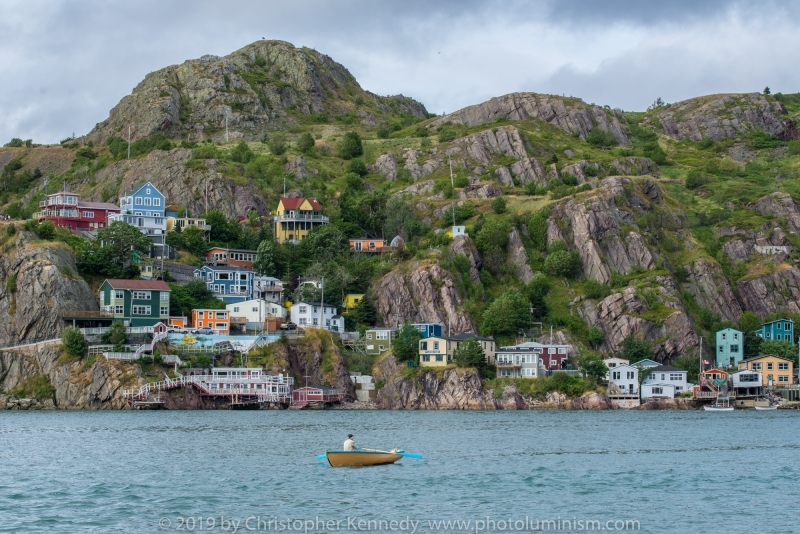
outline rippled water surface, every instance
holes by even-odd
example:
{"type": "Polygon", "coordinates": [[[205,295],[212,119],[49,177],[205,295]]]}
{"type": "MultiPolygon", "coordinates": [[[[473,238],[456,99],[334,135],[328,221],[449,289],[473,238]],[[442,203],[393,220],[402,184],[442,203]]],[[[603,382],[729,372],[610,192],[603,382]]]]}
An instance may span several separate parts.
{"type": "Polygon", "coordinates": [[[470,531],[506,532],[537,528],[537,520],[561,520],[562,531],[578,531],[563,520],[598,520],[602,529],[614,528],[613,521],[639,521],[640,532],[759,533],[800,531],[796,512],[800,498],[800,413],[794,411],[713,413],[695,412],[386,412],[367,411],[145,412],[0,412],[0,532],[234,532],[341,532],[367,531],[446,532],[429,521],[458,520],[470,531]],[[422,462],[406,458],[394,465],[365,468],[331,468],[315,458],[327,448],[338,448],[351,431],[360,447],[400,447],[426,456],[422,462]]]}

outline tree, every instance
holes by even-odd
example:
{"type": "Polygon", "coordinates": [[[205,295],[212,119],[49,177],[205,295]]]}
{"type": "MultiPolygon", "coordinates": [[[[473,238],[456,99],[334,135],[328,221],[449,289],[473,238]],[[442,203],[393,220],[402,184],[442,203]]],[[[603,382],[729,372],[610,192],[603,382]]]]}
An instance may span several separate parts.
{"type": "Polygon", "coordinates": [[[183,244],[183,248],[198,258],[203,258],[208,248],[205,238],[205,232],[193,224],[185,228],[181,233],[183,244]]]}
{"type": "Polygon", "coordinates": [[[487,368],[486,358],[480,343],[478,340],[473,338],[460,342],[457,349],[453,352],[453,362],[459,367],[475,367],[479,372],[487,368]]]}
{"type": "Polygon", "coordinates": [[[744,311],[740,316],[737,322],[738,329],[745,333],[754,332],[760,328],[761,324],[761,319],[754,312],[750,311],[744,311]]]}
{"type": "Polygon", "coordinates": [[[347,325],[347,329],[352,331],[374,325],[377,317],[377,313],[368,294],[365,297],[361,299],[355,308],[346,312],[345,318],[347,325]]]}
{"type": "Polygon", "coordinates": [[[344,159],[351,159],[363,155],[363,147],[361,139],[358,133],[354,131],[352,131],[345,134],[338,147],[340,157],[344,159]]]}
{"type": "Polygon", "coordinates": [[[35,232],[40,239],[51,240],[55,237],[55,224],[50,220],[45,220],[36,227],[35,232]]]}
{"type": "Polygon", "coordinates": [[[281,133],[277,133],[270,137],[267,144],[272,154],[279,156],[284,154],[286,150],[286,140],[285,136],[281,133]]]}
{"type": "Polygon", "coordinates": [[[315,145],[315,141],[312,135],[308,131],[301,134],[296,143],[296,147],[299,152],[304,153],[308,153],[313,149],[315,145]]]}
{"type": "Polygon", "coordinates": [[[96,241],[102,243],[103,248],[108,249],[110,256],[110,260],[119,265],[123,266],[128,263],[133,252],[137,251],[141,253],[149,253],[152,244],[151,240],[138,229],[133,226],[121,221],[114,221],[105,228],[98,230],[96,241]]]}
{"type": "Polygon", "coordinates": [[[402,362],[415,360],[419,353],[419,342],[421,335],[419,331],[409,324],[405,324],[400,328],[392,345],[394,355],[396,360],[402,362]]]}
{"type": "Polygon", "coordinates": [[[350,161],[347,168],[347,172],[356,174],[362,177],[368,175],[368,170],[366,165],[363,160],[359,158],[355,158],[350,161]]]}
{"type": "Polygon", "coordinates": [[[700,370],[700,361],[699,347],[692,349],[672,360],[672,365],[677,368],[687,371],[687,380],[691,383],[698,383],[698,379],[700,370]]]}
{"type": "Polygon", "coordinates": [[[576,276],[580,272],[581,266],[580,256],[576,251],[568,252],[564,250],[558,250],[548,255],[545,260],[544,269],[550,274],[556,276],[561,276],[569,278],[576,276]]]}
{"type": "Polygon", "coordinates": [[[611,132],[595,127],[589,133],[586,137],[586,141],[590,144],[596,147],[609,147],[616,146],[618,142],[611,132]]]}
{"type": "Polygon", "coordinates": [[[503,293],[486,308],[483,314],[482,330],[485,335],[506,336],[511,336],[530,325],[530,303],[519,291],[511,289],[503,293]]]}
{"type": "Polygon", "coordinates": [[[127,341],[127,337],[125,327],[122,322],[114,322],[105,333],[101,334],[101,342],[114,345],[114,352],[122,352],[124,348],[124,345],[127,341]]]}
{"type": "Polygon", "coordinates": [[[170,284],[170,315],[179,316],[190,316],[193,309],[225,309],[225,303],[221,300],[215,298],[213,292],[207,287],[206,282],[202,279],[196,278],[189,281],[184,285],[180,285],[170,284]]]}
{"type": "Polygon", "coordinates": [[[253,270],[260,275],[269,275],[274,276],[276,273],[275,257],[276,259],[275,242],[271,240],[264,240],[259,244],[255,261],[253,263],[253,270]]]}
{"type": "Polygon", "coordinates": [[[774,355],[792,360],[796,367],[798,364],[798,352],[797,347],[786,341],[768,340],[763,340],[759,348],[760,355],[774,355]]]}
{"type": "Polygon", "coordinates": [[[600,356],[595,354],[585,353],[580,356],[578,363],[585,376],[594,379],[596,383],[598,383],[605,379],[609,369],[600,356]]]}
{"type": "Polygon", "coordinates": [[[646,341],[638,338],[633,335],[628,335],[623,341],[623,349],[619,356],[621,358],[629,360],[632,365],[644,359],[649,359],[652,355],[650,344],[646,341]]]}
{"type": "Polygon", "coordinates": [[[502,214],[506,212],[506,207],[507,207],[505,198],[501,196],[497,196],[491,203],[492,210],[497,214],[502,214]]]}
{"type": "Polygon", "coordinates": [[[547,314],[548,308],[546,298],[550,290],[550,285],[546,276],[540,273],[534,276],[525,288],[525,293],[533,309],[532,317],[540,318],[547,314]]]}
{"type": "Polygon", "coordinates": [[[591,346],[595,348],[599,347],[604,341],[604,336],[603,331],[596,327],[591,327],[588,332],[588,340],[591,346]]]}
{"type": "Polygon", "coordinates": [[[403,199],[401,195],[393,195],[388,201],[386,207],[386,216],[383,228],[383,234],[389,241],[398,235],[407,241],[424,234],[424,225],[420,222],[414,209],[403,199]]]}
{"type": "Polygon", "coordinates": [[[239,163],[246,164],[250,162],[255,156],[253,152],[245,141],[240,141],[234,148],[231,152],[230,155],[231,160],[239,163]]]}
{"type": "Polygon", "coordinates": [[[768,86],[764,88],[763,93],[765,95],[771,95],[771,91],[769,87],[770,86],[768,86]]]}
{"type": "Polygon", "coordinates": [[[547,245],[547,231],[548,225],[547,220],[549,215],[547,210],[540,210],[531,217],[528,227],[528,232],[533,245],[538,251],[545,252],[547,245]]]}
{"type": "Polygon", "coordinates": [[[71,356],[82,357],[87,349],[88,345],[83,335],[78,328],[68,327],[63,330],[61,338],[62,339],[62,343],[65,349],[71,356]]]}

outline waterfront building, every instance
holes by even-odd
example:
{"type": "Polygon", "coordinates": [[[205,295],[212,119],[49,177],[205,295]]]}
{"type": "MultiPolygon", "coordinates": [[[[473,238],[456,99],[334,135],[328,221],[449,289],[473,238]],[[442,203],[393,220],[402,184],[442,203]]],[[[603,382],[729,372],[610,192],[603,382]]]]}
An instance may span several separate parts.
{"type": "Polygon", "coordinates": [[[108,224],[109,214],[116,214],[120,213],[120,208],[110,203],[81,201],[78,193],[63,191],[46,196],[46,200],[39,202],[40,211],[33,214],[33,218],[40,222],[50,219],[56,226],[74,230],[87,230],[91,231],[103,228],[108,224]]]}
{"type": "MultiPolygon", "coordinates": [[[[290,311],[291,322],[301,327],[309,327],[322,328],[326,330],[331,330],[333,325],[332,321],[334,317],[338,315],[337,308],[329,304],[317,302],[298,302],[292,304],[290,311]]],[[[338,329],[338,321],[336,325],[338,329]]]]}
{"type": "Polygon", "coordinates": [[[129,327],[152,326],[162,321],[166,325],[169,321],[170,299],[170,287],[162,280],[144,280],[106,279],[100,287],[99,295],[101,309],[113,314],[113,322],[122,321],[129,327]]]}
{"type": "Polygon", "coordinates": [[[744,333],[732,328],[727,328],[716,332],[716,365],[724,367],[735,367],[742,360],[744,352],[744,333]]]}
{"type": "Polygon", "coordinates": [[[547,370],[541,358],[541,353],[537,352],[534,347],[510,346],[508,347],[501,347],[496,350],[495,357],[495,363],[497,370],[497,377],[526,378],[535,378],[547,375],[547,370]]]}
{"type": "Polygon", "coordinates": [[[329,222],[329,218],[322,215],[322,207],[316,199],[296,198],[281,198],[275,211],[275,215],[273,219],[275,239],[280,243],[298,243],[315,227],[329,222]]]}
{"type": "Polygon", "coordinates": [[[651,368],[650,372],[642,382],[641,389],[641,396],[643,400],[652,398],[661,399],[670,399],[690,389],[692,385],[687,382],[687,371],[668,365],[661,365],[651,368]]]}
{"type": "Polygon", "coordinates": [[[794,362],[789,359],[773,355],[762,355],[740,361],[738,365],[739,370],[747,370],[759,372],[762,378],[762,385],[766,387],[779,386],[787,386],[793,383],[794,371],[794,362]]]}
{"type": "Polygon", "coordinates": [[[252,269],[257,253],[256,251],[243,249],[232,249],[220,247],[212,247],[206,252],[205,261],[206,264],[216,266],[226,266],[239,267],[248,269],[252,269]]]}
{"type": "Polygon", "coordinates": [[[794,327],[794,322],[790,319],[780,319],[763,323],[759,329],[754,333],[758,336],[766,340],[784,341],[794,345],[794,337],[793,333],[794,327]]]}
{"type": "Polygon", "coordinates": [[[379,355],[386,351],[391,349],[394,340],[396,339],[398,328],[382,327],[376,327],[365,330],[365,352],[370,355],[379,355]]]}

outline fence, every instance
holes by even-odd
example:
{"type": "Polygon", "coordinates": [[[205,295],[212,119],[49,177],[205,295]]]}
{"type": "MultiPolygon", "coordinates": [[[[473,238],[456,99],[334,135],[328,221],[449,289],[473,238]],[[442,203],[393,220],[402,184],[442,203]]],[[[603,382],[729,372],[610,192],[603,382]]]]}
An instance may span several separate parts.
{"type": "Polygon", "coordinates": [[[39,336],[39,337],[31,339],[18,342],[15,344],[0,347],[0,351],[22,348],[30,347],[35,346],[41,344],[50,343],[61,342],[61,338],[59,337],[54,338],[50,336],[39,336]]]}

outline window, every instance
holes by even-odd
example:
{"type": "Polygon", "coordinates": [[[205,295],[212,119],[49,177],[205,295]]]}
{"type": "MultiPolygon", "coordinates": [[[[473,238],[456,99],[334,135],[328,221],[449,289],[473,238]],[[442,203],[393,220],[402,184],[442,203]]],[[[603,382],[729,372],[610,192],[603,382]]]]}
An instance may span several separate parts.
{"type": "Polygon", "coordinates": [[[774,365],[773,362],[767,362],[767,370],[773,370],[774,365]]]}
{"type": "Polygon", "coordinates": [[[376,340],[384,340],[388,339],[388,332],[384,331],[376,331],[375,336],[376,340]]]}
{"type": "Polygon", "coordinates": [[[135,315],[150,315],[151,313],[151,307],[149,306],[144,306],[138,305],[132,307],[132,314],[135,315]]]}
{"type": "Polygon", "coordinates": [[[721,337],[724,342],[726,339],[726,334],[724,333],[722,333],[721,337]]]}
{"type": "Polygon", "coordinates": [[[738,341],[739,337],[739,334],[738,333],[734,333],[733,337],[735,341],[738,341]]]}
{"type": "Polygon", "coordinates": [[[439,343],[438,341],[434,341],[433,344],[433,350],[439,350],[439,343]]]}
{"type": "Polygon", "coordinates": [[[142,198],[140,197],[136,197],[135,200],[135,205],[142,205],[142,198]]]}
{"type": "Polygon", "coordinates": [[[151,194],[151,189],[149,188],[146,189],[146,194],[149,195],[151,194]]]}
{"type": "Polygon", "coordinates": [[[739,382],[758,382],[759,380],[759,375],[757,374],[742,374],[740,375],[739,376],[739,382]]]}
{"type": "Polygon", "coordinates": [[[665,374],[662,373],[660,376],[661,376],[661,380],[665,380],[665,374]]]}
{"type": "MultiPolygon", "coordinates": [[[[259,312],[258,307],[252,307],[251,310],[253,312],[259,312]]],[[[235,311],[238,311],[238,308],[236,308],[235,311]]]]}
{"type": "Polygon", "coordinates": [[[308,313],[307,312],[307,306],[299,306],[299,313],[304,314],[308,313]]]}
{"type": "Polygon", "coordinates": [[[427,362],[431,361],[430,360],[430,355],[423,355],[422,357],[422,361],[427,362]]]}
{"type": "Polygon", "coordinates": [[[663,388],[659,387],[653,387],[652,389],[652,393],[655,394],[663,394],[663,388]]]}
{"type": "Polygon", "coordinates": [[[558,354],[566,354],[566,348],[559,348],[558,350],[558,354]]]}
{"type": "Polygon", "coordinates": [[[160,296],[160,300],[163,301],[168,301],[169,299],[169,293],[167,292],[161,292],[160,296]]]}
{"type": "Polygon", "coordinates": [[[378,347],[379,351],[383,351],[385,350],[385,346],[383,345],[379,345],[378,347]]]}
{"type": "Polygon", "coordinates": [[[167,306],[161,306],[160,309],[160,315],[169,315],[169,307],[167,306]]]}
{"type": "Polygon", "coordinates": [[[788,375],[779,375],[778,378],[778,382],[787,383],[789,382],[789,378],[788,375]]]}
{"type": "Polygon", "coordinates": [[[635,373],[632,371],[628,371],[627,374],[627,379],[635,379],[635,373]]]}
{"type": "Polygon", "coordinates": [[[738,353],[739,351],[739,345],[737,344],[732,344],[730,347],[730,352],[733,353],[738,353]]]}
{"type": "Polygon", "coordinates": [[[787,370],[789,369],[789,365],[788,362],[779,362],[778,365],[778,370],[787,370]]]}
{"type": "Polygon", "coordinates": [[[114,298],[117,299],[124,299],[124,291],[118,290],[117,289],[114,293],[114,298]]]}
{"type": "Polygon", "coordinates": [[[313,324],[314,326],[318,326],[318,319],[319,318],[315,317],[313,319],[313,324]]]}
{"type": "Polygon", "coordinates": [[[248,279],[247,277],[247,273],[240,273],[239,275],[239,279],[242,281],[246,281],[248,279]]]}
{"type": "Polygon", "coordinates": [[[427,350],[427,342],[423,341],[420,346],[421,348],[421,350],[427,350]]]}
{"type": "Polygon", "coordinates": [[[215,278],[218,280],[230,280],[230,273],[226,272],[218,272],[216,273],[215,274],[215,278]]]}
{"type": "Polygon", "coordinates": [[[117,314],[124,314],[124,307],[121,305],[116,305],[114,308],[114,313],[117,314]]]}
{"type": "Polygon", "coordinates": [[[227,316],[227,312],[216,312],[216,318],[219,319],[225,319],[227,316]]]}
{"type": "Polygon", "coordinates": [[[760,363],[753,363],[752,366],[752,370],[757,371],[761,371],[762,369],[762,364],[760,363]]]}
{"type": "Polygon", "coordinates": [[[682,376],[684,376],[680,373],[671,373],[670,376],[670,381],[682,381],[682,376]]]}
{"type": "Polygon", "coordinates": [[[443,355],[439,354],[437,354],[436,357],[436,361],[438,362],[442,362],[443,360],[443,355]]]}
{"type": "Polygon", "coordinates": [[[307,319],[305,318],[300,318],[299,321],[299,325],[302,326],[306,326],[307,324],[307,319]]]}
{"type": "Polygon", "coordinates": [[[85,211],[83,212],[82,213],[82,217],[85,218],[94,218],[94,212],[90,211],[85,211]]]}
{"type": "Polygon", "coordinates": [[[152,201],[152,205],[155,206],[160,206],[160,198],[153,198],[152,201]]]}
{"type": "Polygon", "coordinates": [[[556,360],[551,359],[550,361],[550,365],[553,366],[558,364],[558,361],[556,360]]]}
{"type": "Polygon", "coordinates": [[[777,329],[780,330],[782,329],[782,323],[778,322],[780,323],[777,323],[777,329]]]}
{"type": "Polygon", "coordinates": [[[228,326],[224,323],[216,323],[215,326],[217,330],[227,330],[228,326]]]}
{"type": "MultiPolygon", "coordinates": [[[[238,313],[239,312],[239,308],[238,306],[234,306],[233,311],[234,313],[238,313]]],[[[257,311],[257,308],[253,308],[253,311],[257,311]]]]}
{"type": "Polygon", "coordinates": [[[147,206],[151,206],[152,203],[151,198],[147,197],[149,198],[144,198],[144,205],[147,206]]]}
{"type": "Polygon", "coordinates": [[[726,350],[725,349],[724,345],[719,345],[718,350],[718,352],[722,353],[726,350]]]}
{"type": "Polygon", "coordinates": [[[780,334],[776,334],[776,340],[781,341],[782,339],[782,335],[780,334]]]}
{"type": "Polygon", "coordinates": [[[617,380],[620,379],[620,372],[616,371],[614,372],[612,372],[612,378],[613,380],[617,380]]]}
{"type": "Polygon", "coordinates": [[[133,299],[138,300],[150,300],[150,292],[144,291],[134,291],[133,294],[133,299]]]}

